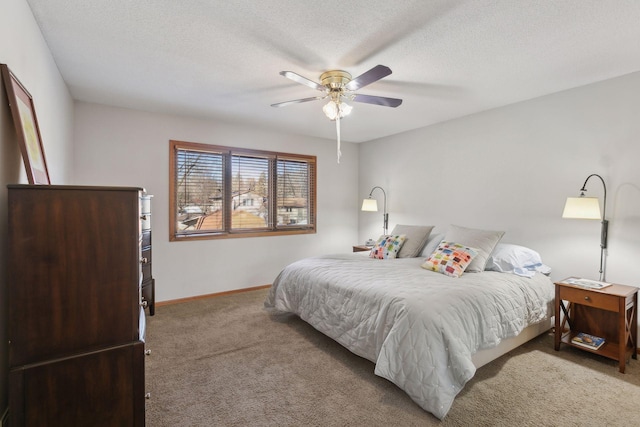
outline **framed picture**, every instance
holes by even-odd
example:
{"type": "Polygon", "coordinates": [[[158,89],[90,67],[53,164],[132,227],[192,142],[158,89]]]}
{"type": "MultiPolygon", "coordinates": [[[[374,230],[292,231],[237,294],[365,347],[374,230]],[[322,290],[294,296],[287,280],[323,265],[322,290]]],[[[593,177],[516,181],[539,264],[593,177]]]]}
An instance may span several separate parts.
{"type": "Polygon", "coordinates": [[[50,180],[41,137],[32,97],[26,89],[5,64],[0,64],[1,72],[18,138],[29,184],[41,184],[50,185],[50,180]]]}

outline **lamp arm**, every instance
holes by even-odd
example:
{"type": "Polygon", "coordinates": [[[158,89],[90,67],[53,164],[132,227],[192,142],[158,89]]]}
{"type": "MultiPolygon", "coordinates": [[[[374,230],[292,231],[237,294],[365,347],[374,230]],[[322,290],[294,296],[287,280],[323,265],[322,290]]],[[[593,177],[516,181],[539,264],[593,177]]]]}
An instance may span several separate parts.
{"type": "Polygon", "coordinates": [[[586,188],[587,183],[591,177],[595,176],[600,179],[602,183],[604,191],[603,202],[603,211],[602,213],[603,221],[605,221],[606,215],[606,204],[607,194],[606,185],[604,180],[600,175],[596,174],[590,174],[586,179],[580,191],[587,191],[586,188]]]}
{"type": "Polygon", "coordinates": [[[374,186],[370,192],[369,197],[370,199],[375,189],[379,189],[383,192],[384,198],[384,210],[383,214],[384,222],[383,228],[384,226],[384,234],[387,234],[388,228],[388,221],[387,202],[387,198],[385,190],[381,187],[377,186],[374,186]]]}
{"type": "Polygon", "coordinates": [[[599,178],[602,183],[604,189],[603,204],[602,220],[601,241],[601,248],[603,249],[607,248],[608,226],[608,221],[606,218],[606,202],[607,196],[606,185],[603,178],[597,174],[590,174],[586,179],[580,191],[587,191],[586,188],[587,183],[591,177],[595,176],[595,177],[599,178]]]}
{"type": "Polygon", "coordinates": [[[601,180],[604,190],[603,203],[603,207],[601,227],[601,244],[600,271],[600,280],[603,281],[605,280],[604,266],[604,251],[607,247],[608,233],[608,221],[606,218],[606,200],[607,196],[606,185],[604,179],[600,175],[596,174],[590,174],[586,179],[580,191],[587,191],[586,188],[587,183],[591,177],[595,176],[601,180]]]}

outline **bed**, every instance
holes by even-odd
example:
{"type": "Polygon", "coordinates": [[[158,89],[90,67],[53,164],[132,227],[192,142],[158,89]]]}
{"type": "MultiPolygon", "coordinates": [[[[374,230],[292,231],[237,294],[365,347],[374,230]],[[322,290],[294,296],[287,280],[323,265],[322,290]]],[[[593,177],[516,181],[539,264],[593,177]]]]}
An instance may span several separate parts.
{"type": "MultiPolygon", "coordinates": [[[[388,259],[375,259],[361,253],[347,253],[306,258],[293,263],[282,270],[274,282],[265,302],[265,308],[273,313],[293,313],[352,352],[375,363],[375,374],[391,381],[403,390],[421,407],[442,420],[447,414],[456,396],[474,375],[477,368],[550,328],[553,309],[554,288],[550,279],[536,268],[522,275],[498,271],[467,272],[455,278],[424,268],[425,257],[417,256],[388,259]]],[[[490,250],[481,266],[491,263],[490,250]]]]}

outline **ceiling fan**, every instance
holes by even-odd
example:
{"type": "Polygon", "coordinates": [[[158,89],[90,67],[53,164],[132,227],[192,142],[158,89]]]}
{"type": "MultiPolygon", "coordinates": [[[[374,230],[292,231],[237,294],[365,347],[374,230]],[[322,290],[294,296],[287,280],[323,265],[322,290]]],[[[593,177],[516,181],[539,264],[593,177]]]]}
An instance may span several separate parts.
{"type": "Polygon", "coordinates": [[[344,101],[351,101],[395,108],[402,104],[402,99],[358,94],[354,92],[391,74],[391,69],[383,65],[377,65],[354,79],[348,72],[341,70],[333,70],[327,71],[320,75],[320,84],[291,71],[281,71],[281,75],[295,82],[320,91],[323,95],[271,104],[272,107],[281,107],[294,104],[329,98],[329,102],[322,108],[328,119],[336,121],[338,164],[340,157],[340,120],[351,112],[352,107],[344,101]]]}

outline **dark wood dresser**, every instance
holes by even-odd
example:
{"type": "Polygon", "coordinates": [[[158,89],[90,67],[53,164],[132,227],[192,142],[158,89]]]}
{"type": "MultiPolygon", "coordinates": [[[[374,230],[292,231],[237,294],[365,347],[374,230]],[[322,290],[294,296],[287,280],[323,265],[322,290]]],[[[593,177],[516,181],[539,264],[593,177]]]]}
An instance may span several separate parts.
{"type": "Polygon", "coordinates": [[[64,426],[143,426],[145,422],[144,335],[144,306],[153,311],[153,280],[151,273],[150,200],[141,188],[117,187],[10,185],[8,189],[8,283],[9,313],[8,326],[9,348],[9,418],[11,426],[59,425],[64,426]],[[143,283],[146,287],[144,302],[142,295],[143,283]]]}

